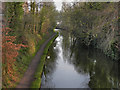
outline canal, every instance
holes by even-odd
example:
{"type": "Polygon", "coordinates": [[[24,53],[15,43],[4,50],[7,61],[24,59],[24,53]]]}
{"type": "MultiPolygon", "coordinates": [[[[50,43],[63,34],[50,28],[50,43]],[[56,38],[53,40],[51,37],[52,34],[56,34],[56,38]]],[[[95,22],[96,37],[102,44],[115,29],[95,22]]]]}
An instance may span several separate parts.
{"type": "Polygon", "coordinates": [[[50,46],[47,57],[46,58],[46,62],[45,64],[43,73],[42,78],[41,88],[118,88],[119,83],[118,76],[118,63],[105,56],[100,50],[92,49],[93,48],[88,48],[83,45],[76,42],[76,43],[74,42],[75,38],[76,37],[72,37],[69,33],[65,32],[64,33],[60,31],[59,36],[55,39],[54,43],[50,46]]]}

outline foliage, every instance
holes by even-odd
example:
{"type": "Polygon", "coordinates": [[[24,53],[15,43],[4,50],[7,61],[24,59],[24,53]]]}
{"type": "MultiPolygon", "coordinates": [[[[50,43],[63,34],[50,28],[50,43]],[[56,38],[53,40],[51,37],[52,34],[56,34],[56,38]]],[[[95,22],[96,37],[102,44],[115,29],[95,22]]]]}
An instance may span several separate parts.
{"type": "Polygon", "coordinates": [[[23,11],[22,4],[24,3],[20,2],[11,2],[13,3],[9,2],[6,2],[5,4],[5,8],[4,12],[5,18],[9,23],[9,27],[14,31],[11,31],[11,34],[14,35],[15,33],[15,35],[19,33],[21,31],[18,29],[22,29],[21,26],[23,15],[23,11]]]}
{"type": "Polygon", "coordinates": [[[92,46],[96,48],[100,48],[103,52],[114,59],[118,60],[119,58],[119,54],[118,56],[119,50],[119,46],[120,40],[118,40],[119,36],[116,34],[119,32],[117,26],[118,28],[118,9],[115,9],[118,7],[118,3],[96,2],[88,2],[80,3],[82,2],[66,3],[64,1],[62,9],[62,20],[59,20],[62,22],[61,27],[65,29],[70,31],[72,34],[73,35],[79,39],[77,40],[81,40],[80,41],[88,46],[92,46]],[[116,48],[117,46],[118,48],[116,48]]]}
{"type": "Polygon", "coordinates": [[[3,86],[4,88],[9,87],[15,87],[18,82],[19,82],[27,68],[30,62],[35,55],[40,46],[49,36],[53,34],[53,29],[56,25],[56,19],[55,21],[56,16],[56,12],[55,7],[53,3],[49,3],[41,2],[40,3],[31,1],[30,3],[26,2],[7,2],[3,3],[5,7],[3,8],[4,10],[4,14],[6,22],[3,23],[7,24],[7,22],[9,22],[7,26],[8,28],[5,27],[5,30],[3,30],[3,56],[2,54],[4,62],[3,63],[3,77],[4,75],[3,86]],[[27,47],[25,46],[23,45],[27,45],[27,47]],[[10,27],[11,29],[11,30],[9,29],[10,27]],[[25,47],[27,48],[22,48],[25,47]],[[8,71],[9,69],[9,73],[8,71]]]}
{"type": "Polygon", "coordinates": [[[6,84],[10,84],[12,82],[10,81],[5,82],[7,81],[4,79],[7,75],[8,76],[14,81],[16,81],[16,79],[15,75],[16,75],[18,74],[14,72],[13,68],[14,62],[17,60],[15,59],[18,55],[18,49],[19,51],[21,47],[28,47],[26,45],[20,44],[15,44],[14,42],[16,38],[16,36],[11,36],[8,34],[11,30],[11,29],[5,26],[3,26],[2,29],[2,34],[3,32],[2,39],[2,55],[3,69],[2,67],[3,73],[2,72],[3,78],[3,83],[7,82],[6,83],[6,84]]]}

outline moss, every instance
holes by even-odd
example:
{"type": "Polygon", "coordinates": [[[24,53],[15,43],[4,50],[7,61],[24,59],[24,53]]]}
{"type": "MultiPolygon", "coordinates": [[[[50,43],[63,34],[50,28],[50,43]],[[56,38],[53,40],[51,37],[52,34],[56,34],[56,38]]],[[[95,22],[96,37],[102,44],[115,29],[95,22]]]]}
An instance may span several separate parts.
{"type": "Polygon", "coordinates": [[[49,48],[51,44],[52,44],[56,37],[58,37],[58,34],[54,36],[55,37],[51,39],[46,46],[46,49],[45,47],[44,52],[42,56],[39,64],[36,72],[34,78],[35,76],[35,79],[32,83],[31,88],[40,88],[41,84],[41,80],[43,69],[45,62],[45,61],[47,54],[49,48]]]}

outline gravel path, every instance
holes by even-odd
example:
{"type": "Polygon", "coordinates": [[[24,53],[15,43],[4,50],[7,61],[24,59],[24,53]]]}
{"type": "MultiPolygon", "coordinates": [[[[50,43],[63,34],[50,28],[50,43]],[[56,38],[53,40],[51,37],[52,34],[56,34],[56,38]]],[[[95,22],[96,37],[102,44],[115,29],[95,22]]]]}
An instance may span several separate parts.
{"type": "Polygon", "coordinates": [[[45,41],[35,56],[31,62],[28,68],[20,82],[16,88],[30,88],[30,87],[32,83],[33,80],[34,82],[34,75],[38,66],[42,55],[47,44],[56,34],[52,35],[47,41],[45,41]]]}

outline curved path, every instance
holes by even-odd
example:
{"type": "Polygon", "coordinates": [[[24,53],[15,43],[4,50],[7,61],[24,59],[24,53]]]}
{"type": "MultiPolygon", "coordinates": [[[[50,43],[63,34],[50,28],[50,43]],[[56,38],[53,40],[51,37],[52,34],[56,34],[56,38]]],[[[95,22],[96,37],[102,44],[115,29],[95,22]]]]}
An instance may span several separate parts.
{"type": "Polygon", "coordinates": [[[33,80],[34,80],[34,75],[38,66],[42,55],[44,51],[44,49],[49,41],[57,34],[53,34],[47,41],[45,41],[35,56],[31,62],[28,68],[20,82],[16,88],[30,88],[31,85],[33,80]]]}

